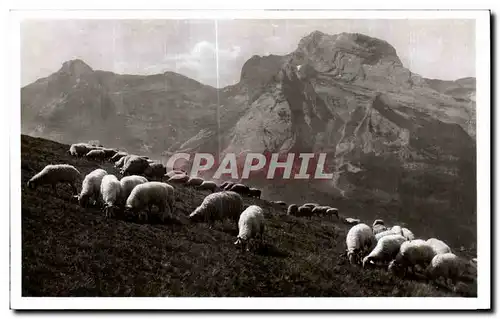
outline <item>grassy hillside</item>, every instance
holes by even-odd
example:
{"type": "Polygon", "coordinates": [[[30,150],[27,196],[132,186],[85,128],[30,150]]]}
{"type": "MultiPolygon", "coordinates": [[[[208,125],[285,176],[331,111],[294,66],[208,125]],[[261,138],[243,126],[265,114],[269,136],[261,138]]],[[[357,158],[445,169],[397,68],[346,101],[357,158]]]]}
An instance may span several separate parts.
{"type": "Polygon", "coordinates": [[[382,269],[363,270],[360,266],[350,266],[342,254],[345,250],[345,235],[350,227],[335,220],[324,220],[316,217],[311,220],[286,216],[283,211],[264,200],[245,199],[246,204],[257,204],[265,209],[268,224],[264,245],[256,251],[243,253],[233,246],[237,232],[236,224],[230,222],[218,223],[212,230],[205,224],[190,224],[185,218],[208,194],[181,186],[176,186],[176,211],[167,224],[145,224],[119,219],[105,219],[104,214],[95,209],[85,210],[70,202],[71,192],[69,186],[58,186],[58,197],[52,194],[50,187],[42,187],[34,191],[26,188],[26,181],[47,164],[64,163],[72,164],[85,174],[99,167],[118,175],[110,163],[101,164],[71,157],[65,152],[69,147],[52,141],[21,135],[22,185],[22,296],[295,296],[299,297],[320,296],[475,296],[476,287],[471,285],[457,292],[428,283],[420,277],[399,278],[382,269]]]}

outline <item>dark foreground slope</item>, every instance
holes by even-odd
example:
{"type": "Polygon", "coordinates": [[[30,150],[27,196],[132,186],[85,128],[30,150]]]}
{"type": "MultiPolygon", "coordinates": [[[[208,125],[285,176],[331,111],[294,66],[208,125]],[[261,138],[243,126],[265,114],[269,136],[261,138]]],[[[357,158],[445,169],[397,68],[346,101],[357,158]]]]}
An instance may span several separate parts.
{"type": "MultiPolygon", "coordinates": [[[[309,220],[287,216],[265,200],[245,200],[247,204],[254,203],[264,207],[268,222],[264,246],[254,252],[243,253],[235,249],[233,243],[237,234],[236,226],[228,222],[216,224],[214,230],[203,224],[189,224],[185,216],[198,205],[206,194],[181,186],[177,188],[176,211],[167,224],[143,224],[115,219],[105,219],[103,214],[93,209],[85,210],[70,202],[71,193],[69,187],[60,186],[58,196],[53,196],[49,188],[43,187],[34,191],[24,187],[30,177],[49,163],[67,163],[75,165],[84,175],[99,166],[117,174],[110,164],[101,165],[81,159],[75,159],[65,153],[69,146],[46,140],[22,135],[22,286],[23,296],[301,296],[460,296],[443,287],[437,287],[417,278],[400,279],[382,269],[366,270],[349,265],[341,255],[345,249],[344,238],[349,227],[338,222],[314,218],[309,220]]],[[[475,287],[469,287],[460,295],[475,296],[475,287]]]]}

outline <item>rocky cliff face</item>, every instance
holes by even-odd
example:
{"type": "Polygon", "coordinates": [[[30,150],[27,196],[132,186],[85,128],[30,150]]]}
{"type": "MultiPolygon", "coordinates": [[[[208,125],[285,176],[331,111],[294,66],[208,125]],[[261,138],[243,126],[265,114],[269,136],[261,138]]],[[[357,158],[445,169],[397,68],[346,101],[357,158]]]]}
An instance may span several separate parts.
{"type": "Polygon", "coordinates": [[[250,183],[263,188],[266,197],[294,202],[319,201],[348,210],[354,206],[366,208],[366,218],[380,216],[390,220],[404,220],[416,226],[420,219],[442,214],[434,228],[449,227],[450,221],[460,219],[462,224],[452,240],[475,237],[475,80],[471,78],[449,81],[430,80],[413,73],[402,65],[395,49],[387,42],[358,34],[329,35],[316,31],[300,41],[296,50],[285,56],[254,56],[243,65],[239,84],[217,90],[174,73],[145,76],[120,75],[91,69],[81,61],[71,61],[64,64],[61,70],[22,89],[22,129],[24,134],[39,135],[68,143],[88,139],[98,139],[109,145],[118,146],[149,154],[168,154],[172,152],[209,152],[221,158],[227,153],[243,154],[247,152],[274,153],[327,152],[326,170],[335,174],[332,180],[268,181],[256,175],[250,183]]]}

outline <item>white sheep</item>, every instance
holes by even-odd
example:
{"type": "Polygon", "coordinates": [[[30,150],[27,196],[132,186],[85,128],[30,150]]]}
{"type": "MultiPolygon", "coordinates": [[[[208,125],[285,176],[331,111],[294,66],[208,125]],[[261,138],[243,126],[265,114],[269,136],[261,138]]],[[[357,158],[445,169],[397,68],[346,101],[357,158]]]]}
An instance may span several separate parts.
{"type": "Polygon", "coordinates": [[[399,253],[400,247],[406,240],[403,236],[395,234],[385,236],[378,241],[375,247],[367,256],[363,258],[363,268],[365,268],[367,264],[380,263],[384,263],[389,262],[399,253]]]}
{"type": "Polygon", "coordinates": [[[375,237],[377,241],[384,237],[385,236],[397,234],[403,236],[402,228],[401,227],[396,225],[391,228],[376,234],[375,237]]]}
{"type": "Polygon", "coordinates": [[[203,183],[197,187],[197,189],[202,190],[210,190],[211,192],[215,192],[219,191],[219,187],[218,186],[215,182],[211,181],[203,181],[203,183]]]}
{"type": "Polygon", "coordinates": [[[104,176],[101,183],[100,192],[102,200],[104,205],[103,209],[105,212],[106,218],[113,217],[114,213],[113,214],[114,209],[121,201],[121,186],[120,182],[115,175],[108,174],[104,176]]]}
{"type": "Polygon", "coordinates": [[[100,168],[93,171],[86,175],[82,183],[82,187],[81,191],[79,195],[75,195],[74,198],[78,201],[79,205],[83,207],[87,207],[89,198],[94,198],[94,204],[98,203],[99,199],[101,183],[103,178],[107,173],[104,169],[100,169],[100,168]]]}
{"type": "Polygon", "coordinates": [[[360,223],[361,222],[360,219],[353,218],[349,217],[346,218],[342,217],[341,221],[348,225],[356,225],[360,223]]]}
{"type": "Polygon", "coordinates": [[[141,156],[133,155],[132,155],[124,160],[123,169],[122,167],[121,172],[124,176],[131,175],[136,175],[143,174],[148,167],[149,167],[149,163],[148,163],[146,158],[141,156]]]}
{"type": "Polygon", "coordinates": [[[90,151],[96,149],[96,147],[86,143],[75,143],[77,144],[72,144],[68,152],[73,156],[75,156],[80,157],[85,155],[90,151]]]}
{"type": "Polygon", "coordinates": [[[361,223],[353,226],[349,231],[346,236],[346,248],[347,256],[349,260],[350,264],[359,263],[361,255],[370,250],[375,246],[375,239],[371,227],[363,223],[361,223]]]}
{"type": "Polygon", "coordinates": [[[110,158],[110,161],[115,162],[119,161],[122,158],[128,155],[128,153],[121,151],[119,151],[110,158]]]}
{"type": "Polygon", "coordinates": [[[228,218],[238,222],[241,213],[243,209],[243,199],[238,193],[230,191],[221,191],[223,192],[212,193],[205,197],[203,201],[189,216],[189,220],[194,222],[202,220],[208,222],[211,227],[216,220],[222,220],[228,218]]]}
{"type": "Polygon", "coordinates": [[[414,239],[416,240],[405,241],[401,246],[395,258],[389,265],[388,269],[391,271],[395,271],[398,269],[403,269],[405,273],[409,268],[414,274],[415,272],[416,266],[421,266],[424,270],[429,264],[435,255],[434,249],[423,240],[419,239],[414,239]]]}
{"type": "Polygon", "coordinates": [[[193,176],[189,178],[189,179],[186,183],[187,186],[191,186],[196,187],[201,185],[204,181],[204,179],[199,177],[193,176]]]}
{"type": "MultiPolygon", "coordinates": [[[[139,214],[140,220],[143,214],[142,210],[146,207],[148,207],[148,213],[151,213],[152,207],[154,205],[158,207],[160,215],[161,221],[164,222],[167,215],[166,207],[172,214],[174,210],[175,192],[173,187],[167,183],[157,182],[148,182],[135,186],[126,201],[126,210],[135,212],[139,214]]],[[[146,218],[147,220],[147,214],[145,214],[146,218]]]]}
{"type": "Polygon", "coordinates": [[[459,257],[452,253],[446,253],[444,254],[439,254],[435,255],[430,264],[426,269],[426,273],[427,277],[434,281],[438,281],[441,277],[445,279],[446,283],[451,279],[452,283],[456,285],[457,281],[477,274],[477,269],[473,262],[471,262],[459,257]]]}
{"type": "Polygon", "coordinates": [[[451,253],[451,249],[447,244],[440,240],[436,238],[431,238],[427,240],[426,243],[432,247],[436,255],[437,254],[451,253]]]}
{"type": "Polygon", "coordinates": [[[133,189],[138,185],[143,184],[148,182],[147,178],[137,175],[129,175],[131,176],[126,176],[121,178],[120,182],[122,191],[122,196],[125,201],[129,196],[133,189]]]}
{"type": "Polygon", "coordinates": [[[408,229],[403,227],[402,230],[401,228],[404,237],[408,240],[414,240],[415,238],[414,234],[408,229]]]}
{"type": "Polygon", "coordinates": [[[385,225],[384,221],[381,219],[376,219],[373,224],[372,227],[372,228],[374,235],[376,235],[382,232],[387,230],[387,228],[385,225]]]}
{"type": "Polygon", "coordinates": [[[78,193],[76,185],[82,178],[80,173],[74,166],[67,164],[50,164],[46,166],[45,165],[44,169],[32,177],[27,183],[27,188],[35,189],[39,186],[44,185],[51,185],[54,193],[57,195],[56,185],[59,183],[65,183],[70,184],[74,195],[78,193]]]}
{"type": "Polygon", "coordinates": [[[260,243],[262,244],[265,225],[265,220],[263,210],[262,208],[256,205],[250,205],[240,215],[238,224],[239,232],[235,245],[239,245],[243,251],[250,240],[255,239],[258,235],[260,238],[260,243]]]}
{"type": "Polygon", "coordinates": [[[106,157],[106,153],[104,150],[100,149],[95,149],[90,151],[84,156],[87,158],[93,160],[97,160],[104,161],[106,157]]]}
{"type": "Polygon", "coordinates": [[[130,156],[131,155],[127,155],[123,156],[116,161],[114,166],[117,168],[121,168],[123,167],[125,162],[130,156]]]}

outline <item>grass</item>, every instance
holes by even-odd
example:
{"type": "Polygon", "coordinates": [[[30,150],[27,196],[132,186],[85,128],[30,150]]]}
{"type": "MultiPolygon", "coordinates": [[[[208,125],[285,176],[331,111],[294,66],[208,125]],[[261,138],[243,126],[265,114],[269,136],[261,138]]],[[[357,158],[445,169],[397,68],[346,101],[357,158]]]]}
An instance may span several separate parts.
{"type": "Polygon", "coordinates": [[[22,183],[22,296],[213,296],[295,297],[426,296],[476,296],[475,288],[471,283],[465,290],[458,293],[447,287],[440,287],[417,278],[399,278],[382,269],[363,270],[360,266],[350,266],[342,254],[345,250],[345,237],[349,227],[336,220],[326,220],[316,217],[309,220],[285,215],[284,211],[264,200],[245,198],[245,204],[257,204],[265,209],[267,221],[264,245],[255,251],[241,252],[233,246],[238,230],[233,222],[218,223],[212,230],[204,223],[190,224],[185,217],[198,205],[208,193],[176,185],[176,210],[167,223],[144,224],[124,219],[108,219],[97,209],[83,209],[70,201],[71,193],[70,186],[58,185],[58,196],[53,196],[50,187],[41,187],[36,190],[27,189],[26,182],[47,164],[64,163],[72,164],[85,174],[99,167],[120,176],[110,163],[102,164],[72,157],[65,152],[70,146],[43,139],[21,135],[22,183]]]}

